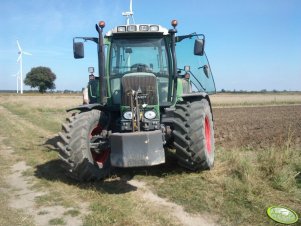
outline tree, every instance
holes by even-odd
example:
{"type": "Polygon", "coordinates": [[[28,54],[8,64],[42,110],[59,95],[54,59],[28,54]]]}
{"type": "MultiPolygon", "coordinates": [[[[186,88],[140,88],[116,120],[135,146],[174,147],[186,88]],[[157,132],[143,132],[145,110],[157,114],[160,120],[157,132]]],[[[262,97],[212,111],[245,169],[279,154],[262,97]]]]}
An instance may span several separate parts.
{"type": "Polygon", "coordinates": [[[39,67],[32,68],[31,71],[26,74],[26,77],[24,81],[25,85],[28,85],[32,87],[33,88],[38,87],[38,89],[40,93],[44,93],[47,89],[55,89],[55,84],[54,82],[56,78],[56,75],[52,72],[50,68],[46,67],[39,66],[39,67]]]}

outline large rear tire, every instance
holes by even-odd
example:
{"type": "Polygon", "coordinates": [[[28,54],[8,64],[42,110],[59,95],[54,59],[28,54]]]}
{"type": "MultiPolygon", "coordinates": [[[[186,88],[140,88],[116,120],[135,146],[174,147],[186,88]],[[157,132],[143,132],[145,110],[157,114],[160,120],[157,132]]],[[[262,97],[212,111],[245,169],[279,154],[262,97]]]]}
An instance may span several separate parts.
{"type": "Polygon", "coordinates": [[[203,98],[202,99],[177,103],[175,107],[173,125],[173,145],[176,150],[176,155],[178,159],[178,163],[182,166],[193,171],[198,170],[212,169],[214,162],[214,150],[215,152],[214,140],[213,119],[211,109],[209,104],[207,100],[203,98]]]}
{"type": "Polygon", "coordinates": [[[103,128],[107,121],[107,117],[103,113],[98,110],[93,110],[91,111],[85,112],[71,116],[70,118],[67,118],[67,122],[62,125],[63,132],[59,133],[62,141],[58,142],[59,152],[59,157],[62,159],[64,168],[67,170],[66,174],[70,177],[79,181],[89,181],[102,179],[109,174],[110,166],[110,149],[105,148],[96,152],[92,149],[92,145],[96,143],[99,138],[103,128]]]}

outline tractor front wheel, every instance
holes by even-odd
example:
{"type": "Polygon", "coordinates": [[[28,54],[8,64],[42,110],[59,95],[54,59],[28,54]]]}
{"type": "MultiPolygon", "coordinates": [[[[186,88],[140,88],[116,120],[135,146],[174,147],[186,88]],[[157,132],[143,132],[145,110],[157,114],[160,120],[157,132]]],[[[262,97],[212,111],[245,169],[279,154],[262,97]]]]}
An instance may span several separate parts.
{"type": "Polygon", "coordinates": [[[100,110],[94,110],[85,112],[71,116],[70,118],[67,118],[67,122],[62,125],[63,132],[59,133],[62,142],[58,142],[59,152],[59,156],[63,161],[63,165],[67,170],[67,175],[72,178],[81,181],[89,181],[102,179],[108,175],[110,168],[110,149],[106,148],[99,150],[98,145],[103,126],[107,123],[107,117],[100,110]]]}
{"type": "Polygon", "coordinates": [[[178,161],[180,165],[191,170],[196,170],[203,169],[201,170],[210,169],[213,167],[214,159],[214,140],[213,119],[211,109],[209,104],[207,100],[203,98],[202,99],[177,103],[175,107],[173,125],[173,145],[176,150],[176,154],[178,161]]]}

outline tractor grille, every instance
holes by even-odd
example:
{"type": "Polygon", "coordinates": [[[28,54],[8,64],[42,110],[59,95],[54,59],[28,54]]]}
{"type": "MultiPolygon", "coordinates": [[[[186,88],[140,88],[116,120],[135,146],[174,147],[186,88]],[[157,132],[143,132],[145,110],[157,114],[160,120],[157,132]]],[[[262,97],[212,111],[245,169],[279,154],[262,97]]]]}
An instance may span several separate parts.
{"type": "Polygon", "coordinates": [[[157,105],[158,104],[157,85],[157,79],[155,75],[147,73],[130,73],[132,74],[123,76],[122,81],[122,104],[125,106],[130,106],[131,96],[130,94],[132,90],[138,91],[139,87],[142,92],[141,98],[139,98],[139,104],[157,105]]]}

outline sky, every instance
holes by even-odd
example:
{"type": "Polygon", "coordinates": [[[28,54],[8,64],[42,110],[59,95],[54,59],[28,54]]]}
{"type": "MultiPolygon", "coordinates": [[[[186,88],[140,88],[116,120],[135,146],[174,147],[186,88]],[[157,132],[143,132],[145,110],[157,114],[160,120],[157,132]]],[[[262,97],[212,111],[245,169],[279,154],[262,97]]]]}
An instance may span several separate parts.
{"type": "MultiPolygon", "coordinates": [[[[178,19],[178,35],[184,35],[194,32],[206,34],[206,44],[205,48],[215,80],[217,90],[225,89],[230,90],[278,90],[301,91],[301,0],[188,0],[184,1],[168,0],[133,0],[133,10],[136,23],[159,24],[169,29],[171,19],[178,19]]],[[[125,24],[125,18],[120,14],[129,9],[129,0],[13,0],[0,0],[0,90],[16,90],[16,77],[11,76],[19,72],[19,66],[17,62],[18,54],[16,41],[18,39],[23,50],[32,53],[32,56],[23,56],[23,77],[34,67],[42,66],[49,67],[56,74],[57,78],[55,82],[57,90],[81,90],[88,82],[88,66],[94,66],[97,70],[96,44],[85,42],[85,59],[77,60],[73,58],[72,39],[77,36],[97,36],[95,29],[95,24],[102,20],[106,22],[105,32],[116,26],[125,24]]],[[[24,90],[30,90],[29,86],[24,86],[24,90]]]]}

